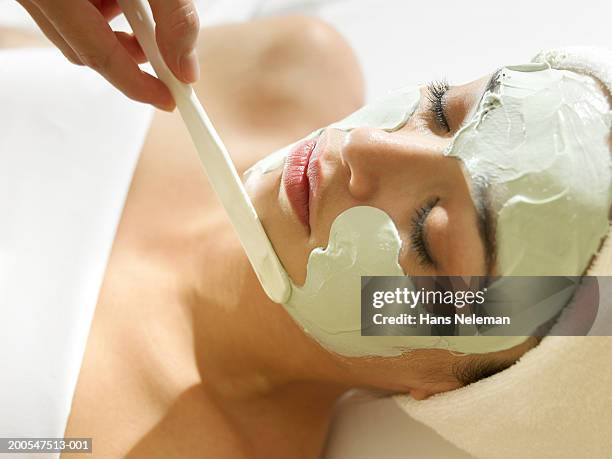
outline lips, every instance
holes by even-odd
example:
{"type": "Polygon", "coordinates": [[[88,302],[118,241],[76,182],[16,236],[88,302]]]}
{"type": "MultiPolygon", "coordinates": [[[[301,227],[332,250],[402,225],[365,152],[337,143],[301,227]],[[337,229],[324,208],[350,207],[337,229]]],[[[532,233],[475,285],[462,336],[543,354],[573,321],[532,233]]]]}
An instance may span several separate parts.
{"type": "Polygon", "coordinates": [[[283,174],[283,183],[288,199],[293,210],[300,222],[308,229],[310,229],[309,221],[310,215],[311,181],[317,174],[313,172],[313,168],[310,163],[313,151],[317,143],[317,139],[310,139],[301,142],[294,147],[289,154],[285,163],[283,174]]]}

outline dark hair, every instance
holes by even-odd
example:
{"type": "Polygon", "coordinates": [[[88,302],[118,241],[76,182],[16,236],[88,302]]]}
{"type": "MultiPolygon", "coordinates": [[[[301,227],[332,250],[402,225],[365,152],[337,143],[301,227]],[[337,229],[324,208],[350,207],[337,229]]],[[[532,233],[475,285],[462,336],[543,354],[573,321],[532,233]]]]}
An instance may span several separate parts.
{"type": "Polygon", "coordinates": [[[462,362],[453,366],[453,373],[455,378],[464,386],[471,384],[494,375],[512,366],[516,362],[513,360],[499,360],[482,357],[484,358],[471,359],[465,362],[462,362]]]}
{"type": "MultiPolygon", "coordinates": [[[[517,360],[511,359],[504,359],[484,354],[484,355],[469,359],[465,361],[459,361],[453,365],[452,372],[455,378],[464,386],[471,384],[494,375],[509,368],[517,362],[517,360]]],[[[540,343],[542,336],[533,336],[529,338],[533,343],[533,347],[540,343]]]]}

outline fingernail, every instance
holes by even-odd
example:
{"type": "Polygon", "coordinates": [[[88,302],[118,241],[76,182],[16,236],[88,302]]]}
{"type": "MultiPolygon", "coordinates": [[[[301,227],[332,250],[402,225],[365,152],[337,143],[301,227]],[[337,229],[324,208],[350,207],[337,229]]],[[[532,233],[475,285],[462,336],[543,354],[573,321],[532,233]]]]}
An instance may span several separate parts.
{"type": "Polygon", "coordinates": [[[200,70],[196,52],[197,51],[193,50],[192,51],[182,56],[180,60],[180,65],[181,73],[185,82],[192,83],[196,82],[200,76],[200,70]]]}
{"type": "Polygon", "coordinates": [[[173,112],[173,111],[175,107],[174,105],[156,104],[154,104],[156,108],[157,108],[162,111],[169,112],[173,112]]]}
{"type": "Polygon", "coordinates": [[[170,112],[174,111],[175,105],[174,100],[170,100],[163,103],[154,103],[153,105],[157,108],[163,111],[170,112]]]}

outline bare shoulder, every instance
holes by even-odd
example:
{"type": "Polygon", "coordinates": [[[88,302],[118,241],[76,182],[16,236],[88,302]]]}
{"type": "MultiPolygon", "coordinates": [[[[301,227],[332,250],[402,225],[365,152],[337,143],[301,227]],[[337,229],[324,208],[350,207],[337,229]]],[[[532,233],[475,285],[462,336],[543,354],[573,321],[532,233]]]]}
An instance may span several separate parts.
{"type": "Polygon", "coordinates": [[[24,29],[20,28],[14,28],[0,27],[0,49],[5,49],[29,47],[44,47],[51,46],[49,42],[42,34],[24,29]]]}
{"type": "Polygon", "coordinates": [[[281,129],[294,139],[298,135],[332,122],[354,111],[363,104],[364,88],[361,69],[353,51],[341,34],[330,25],[316,18],[301,16],[286,16],[259,20],[246,23],[226,25],[204,29],[201,34],[199,52],[202,69],[202,80],[198,88],[203,99],[212,107],[222,106],[224,111],[238,117],[243,126],[254,131],[281,129]]]}

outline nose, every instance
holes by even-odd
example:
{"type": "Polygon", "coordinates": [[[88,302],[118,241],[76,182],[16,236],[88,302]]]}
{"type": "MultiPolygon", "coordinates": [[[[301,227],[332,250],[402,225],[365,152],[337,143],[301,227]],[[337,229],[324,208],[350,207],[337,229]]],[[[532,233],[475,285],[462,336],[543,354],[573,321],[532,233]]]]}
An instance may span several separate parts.
{"type": "Polygon", "coordinates": [[[348,169],[350,178],[349,185],[349,193],[358,200],[363,201],[371,199],[379,192],[383,183],[390,180],[393,175],[404,174],[407,179],[434,172],[436,166],[443,158],[443,150],[445,146],[436,139],[423,134],[415,130],[402,132],[388,132],[378,129],[362,127],[354,129],[347,133],[341,149],[342,164],[348,169]]]}

